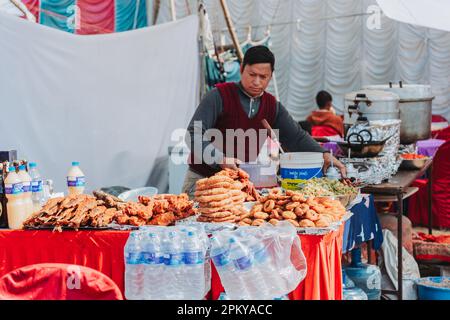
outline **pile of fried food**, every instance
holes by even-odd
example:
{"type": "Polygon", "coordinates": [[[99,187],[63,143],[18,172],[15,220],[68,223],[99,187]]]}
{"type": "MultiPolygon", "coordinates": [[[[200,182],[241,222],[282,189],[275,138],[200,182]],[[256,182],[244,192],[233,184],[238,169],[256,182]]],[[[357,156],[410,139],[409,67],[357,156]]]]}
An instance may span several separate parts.
{"type": "Polygon", "coordinates": [[[140,197],[138,202],[124,202],[118,198],[101,191],[94,191],[94,196],[82,194],[50,199],[42,209],[34,214],[24,222],[24,227],[34,228],[43,226],[48,227],[52,227],[56,230],[60,231],[64,228],[68,228],[77,229],[81,227],[103,228],[108,226],[111,222],[117,222],[118,224],[139,226],[146,225],[158,225],[165,226],[173,224],[178,220],[191,216],[196,214],[196,210],[186,194],[178,195],[158,195],[150,198],[146,197],[140,197]]]}
{"type": "Polygon", "coordinates": [[[196,210],[194,207],[194,202],[189,200],[188,194],[173,195],[171,194],[162,194],[151,197],[141,196],[138,197],[138,203],[130,202],[126,203],[121,212],[116,215],[116,223],[124,225],[131,225],[135,226],[152,225],[164,226],[173,225],[178,220],[184,219],[197,214],[196,210]]]}
{"type": "Polygon", "coordinates": [[[267,221],[275,226],[280,220],[286,220],[296,227],[306,228],[311,227],[321,228],[328,227],[334,222],[339,222],[346,213],[346,209],[339,201],[324,197],[305,197],[302,193],[294,191],[286,190],[285,195],[279,187],[271,190],[268,195],[260,199],[258,203],[254,205],[251,211],[242,216],[238,224],[241,226],[259,226],[263,224],[267,221]]]}
{"type": "Polygon", "coordinates": [[[94,196],[84,194],[78,195],[72,195],[65,197],[59,197],[48,200],[48,201],[41,210],[35,213],[28,219],[24,223],[24,227],[41,227],[39,226],[53,227],[57,230],[61,231],[63,227],[77,229],[81,227],[88,227],[101,228],[106,226],[112,222],[124,204],[121,200],[102,192],[96,192],[94,196]]]}
{"type": "Polygon", "coordinates": [[[220,174],[211,177],[199,180],[196,184],[195,199],[199,206],[198,211],[201,214],[197,221],[204,222],[213,222],[217,223],[224,222],[234,222],[242,215],[246,213],[243,204],[248,195],[244,192],[242,190],[244,186],[240,181],[236,181],[226,174],[220,174]]]}
{"type": "Polygon", "coordinates": [[[228,177],[232,179],[241,183],[242,185],[242,190],[246,195],[245,201],[251,202],[259,200],[261,196],[256,189],[251,181],[250,181],[248,173],[247,173],[241,169],[235,170],[227,168],[215,174],[215,176],[223,176],[228,177]]]}

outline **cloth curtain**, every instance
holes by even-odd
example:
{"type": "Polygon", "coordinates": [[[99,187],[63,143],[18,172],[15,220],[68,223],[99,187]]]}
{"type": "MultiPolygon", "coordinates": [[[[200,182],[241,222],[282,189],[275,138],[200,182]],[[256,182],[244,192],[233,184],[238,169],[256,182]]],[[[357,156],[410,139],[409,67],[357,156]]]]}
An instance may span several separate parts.
{"type": "Polygon", "coordinates": [[[175,144],[172,135],[176,129],[186,128],[198,101],[198,48],[197,44],[198,20],[195,15],[172,23],[127,32],[85,37],[63,32],[8,15],[2,14],[0,18],[0,91],[4,115],[0,121],[1,150],[18,149],[20,158],[38,162],[42,176],[55,180],[55,191],[65,191],[65,177],[72,161],[80,161],[87,180],[87,191],[104,186],[121,185],[133,188],[155,184],[162,179],[153,169],[162,162],[167,163],[168,146],[175,144]]]}
{"type": "MultiPolygon", "coordinates": [[[[98,34],[127,31],[148,26],[147,17],[147,0],[22,0],[22,2],[35,18],[37,22],[48,26],[72,33],[81,34],[98,34]]],[[[2,6],[2,1],[10,1],[8,0],[0,0],[0,10],[2,6]]]]}
{"type": "MultiPolygon", "coordinates": [[[[316,106],[314,98],[318,91],[327,90],[332,94],[338,112],[342,113],[344,102],[344,95],[369,84],[385,84],[401,80],[405,83],[431,84],[433,93],[436,97],[433,101],[433,113],[450,118],[450,32],[413,25],[392,20],[380,11],[376,0],[257,0],[227,0],[228,6],[241,43],[247,39],[248,25],[253,25],[253,39],[263,39],[266,25],[293,21],[293,24],[273,25],[271,32],[272,48],[276,56],[277,82],[281,101],[297,121],[305,119],[316,106]],[[366,16],[349,16],[368,12],[366,16]],[[332,18],[338,16],[348,16],[344,18],[332,18]],[[296,24],[298,18],[300,23],[296,24]]],[[[222,33],[227,36],[227,43],[231,43],[228,34],[219,1],[215,0],[204,0],[214,30],[224,30],[222,33]]],[[[170,20],[169,1],[161,1],[158,23],[170,20]]],[[[185,1],[175,1],[178,18],[187,14],[185,1]]],[[[444,8],[448,6],[448,2],[435,0],[431,2],[442,4],[438,6],[448,24],[448,15],[444,8]]],[[[195,11],[197,0],[189,0],[191,10],[195,11]]],[[[428,1],[414,0],[428,6],[428,1]]],[[[215,33],[216,42],[220,33],[215,33]]],[[[273,84],[269,91],[274,92],[273,84]]],[[[387,0],[383,2],[401,2],[387,0]]]]}
{"type": "Polygon", "coordinates": [[[446,31],[450,31],[450,22],[447,15],[441,13],[445,12],[450,12],[450,2],[443,0],[429,0],[425,1],[421,0],[410,0],[406,1],[402,0],[377,0],[377,2],[389,18],[403,22],[437,29],[446,31]]]}

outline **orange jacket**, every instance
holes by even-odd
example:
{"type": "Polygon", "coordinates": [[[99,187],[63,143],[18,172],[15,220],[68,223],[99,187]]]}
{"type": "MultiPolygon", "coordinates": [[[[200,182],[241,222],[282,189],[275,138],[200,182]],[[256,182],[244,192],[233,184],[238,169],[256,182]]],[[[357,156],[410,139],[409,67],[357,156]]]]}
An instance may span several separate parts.
{"type": "Polygon", "coordinates": [[[307,121],[311,123],[313,127],[314,126],[328,126],[334,129],[338,132],[341,137],[344,135],[344,127],[342,118],[336,115],[331,112],[325,111],[313,111],[309,117],[308,115],[307,121]]]}

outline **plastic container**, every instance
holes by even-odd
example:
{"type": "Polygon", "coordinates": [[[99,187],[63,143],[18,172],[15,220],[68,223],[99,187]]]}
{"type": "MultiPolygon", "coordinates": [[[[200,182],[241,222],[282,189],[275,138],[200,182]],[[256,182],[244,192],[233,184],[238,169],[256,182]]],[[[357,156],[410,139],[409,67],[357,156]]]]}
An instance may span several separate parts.
{"type": "Polygon", "coordinates": [[[248,294],[244,285],[240,280],[240,278],[235,276],[236,269],[232,260],[231,261],[230,252],[231,242],[225,241],[225,239],[219,239],[216,235],[210,238],[211,244],[211,250],[210,255],[213,262],[218,272],[223,286],[226,292],[228,293],[227,296],[237,299],[248,296],[248,294]]]}
{"type": "Polygon", "coordinates": [[[46,199],[44,195],[43,186],[43,181],[39,171],[38,171],[36,163],[32,162],[30,163],[29,164],[29,174],[32,179],[31,187],[32,191],[32,198],[34,209],[34,211],[39,211],[45,203],[46,199]]]}
{"type": "Polygon", "coordinates": [[[28,218],[33,214],[34,210],[34,208],[32,198],[32,185],[31,187],[32,180],[31,176],[27,173],[25,165],[21,165],[19,166],[19,170],[18,177],[21,179],[22,183],[22,188],[23,190],[22,197],[25,204],[26,210],[26,218],[28,218]]]}
{"type": "Polygon", "coordinates": [[[144,268],[142,256],[141,237],[142,232],[131,232],[127,242],[124,249],[125,265],[125,295],[128,300],[139,300],[143,299],[144,295],[144,268]]]}
{"type": "Polygon", "coordinates": [[[8,224],[10,229],[21,229],[24,222],[26,218],[26,206],[23,200],[22,194],[23,194],[22,182],[18,175],[15,171],[15,167],[11,166],[9,169],[9,173],[4,181],[5,187],[5,193],[7,200],[7,212],[8,224]]]}
{"type": "Polygon", "coordinates": [[[79,162],[72,162],[72,165],[67,175],[67,179],[68,193],[70,195],[74,195],[83,194],[85,189],[85,176],[83,172],[81,170],[79,166],[79,162]]]}
{"type": "Polygon", "coordinates": [[[307,180],[314,178],[319,178],[323,176],[322,168],[324,163],[323,153],[313,152],[299,152],[297,153],[285,153],[280,155],[280,171],[282,182],[281,184],[284,189],[295,190],[300,189],[299,184],[303,183],[307,180]]]}
{"type": "Polygon", "coordinates": [[[165,295],[164,288],[164,280],[162,274],[164,265],[162,252],[161,249],[161,240],[159,234],[152,232],[144,232],[143,235],[144,238],[142,248],[143,253],[142,255],[144,267],[144,294],[143,298],[146,300],[157,300],[165,295]]]}
{"type": "Polygon", "coordinates": [[[161,299],[168,300],[180,300],[184,299],[185,295],[183,291],[183,272],[184,274],[183,256],[180,238],[176,231],[169,231],[165,236],[162,245],[162,250],[164,258],[164,270],[162,276],[165,280],[166,285],[164,292],[164,296],[161,296],[161,299]]]}
{"type": "Polygon", "coordinates": [[[130,201],[137,202],[138,200],[138,196],[146,196],[150,197],[155,195],[158,194],[158,189],[154,187],[143,187],[145,188],[141,188],[130,190],[120,194],[118,197],[122,200],[127,202],[130,201]]]}
{"type": "Polygon", "coordinates": [[[265,164],[255,164],[245,163],[239,165],[239,168],[243,170],[248,173],[250,177],[250,181],[254,184],[255,188],[272,188],[278,186],[277,175],[277,167],[275,163],[265,164]]]}
{"type": "Polygon", "coordinates": [[[361,248],[357,248],[351,251],[352,261],[350,266],[344,268],[345,272],[350,279],[354,282],[356,286],[363,290],[367,295],[369,300],[380,300],[381,296],[381,272],[378,266],[367,264],[363,264],[361,261],[361,248]]]}
{"type": "Polygon", "coordinates": [[[185,285],[183,288],[185,295],[184,299],[191,300],[200,300],[204,298],[205,292],[205,272],[204,268],[206,249],[201,238],[200,239],[195,231],[188,231],[184,237],[182,245],[184,267],[182,280],[185,285]]]}
{"type": "Polygon", "coordinates": [[[418,289],[418,296],[419,300],[450,300],[450,286],[442,286],[444,281],[448,283],[450,282],[450,277],[427,277],[416,280],[416,284],[418,289]]]}

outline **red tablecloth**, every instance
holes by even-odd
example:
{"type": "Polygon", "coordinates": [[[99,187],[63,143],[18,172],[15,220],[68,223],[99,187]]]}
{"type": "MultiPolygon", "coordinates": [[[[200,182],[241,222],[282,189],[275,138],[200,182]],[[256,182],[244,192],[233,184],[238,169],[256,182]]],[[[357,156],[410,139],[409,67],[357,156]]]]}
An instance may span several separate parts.
{"type": "MultiPolygon", "coordinates": [[[[0,230],[0,277],[14,269],[28,265],[40,263],[60,263],[77,264],[95,269],[110,277],[124,292],[124,254],[123,250],[129,233],[125,231],[65,231],[61,233],[48,231],[22,231],[0,230]]],[[[291,293],[290,298],[303,300],[318,299],[342,299],[342,291],[341,262],[342,240],[344,225],[339,230],[323,236],[300,235],[301,245],[307,261],[308,272],[305,278],[295,291],[291,293]]],[[[211,296],[216,300],[223,290],[217,272],[213,269],[212,275],[211,296]]]]}
{"type": "MultiPolygon", "coordinates": [[[[319,236],[313,235],[299,235],[303,252],[304,252],[307,264],[307,274],[305,278],[293,292],[288,297],[293,300],[342,300],[342,285],[341,260],[344,225],[342,225],[339,230],[328,234],[319,236]]],[[[211,298],[216,300],[224,290],[217,272],[213,264],[212,271],[211,298]]]]}
{"type": "Polygon", "coordinates": [[[116,231],[65,231],[61,233],[41,230],[37,231],[22,231],[0,230],[0,277],[14,269],[28,265],[40,263],[60,263],[75,264],[89,267],[99,271],[110,277],[119,287],[123,294],[124,290],[124,253],[123,249],[128,238],[128,232],[116,231]]]}

